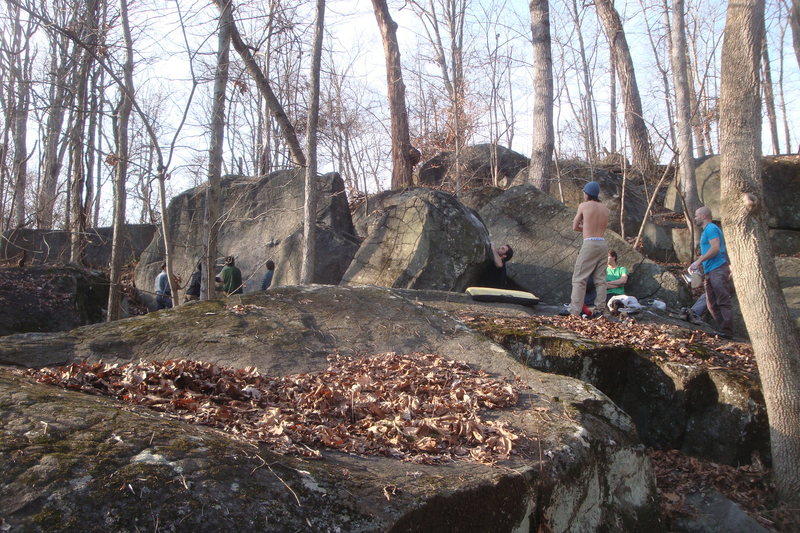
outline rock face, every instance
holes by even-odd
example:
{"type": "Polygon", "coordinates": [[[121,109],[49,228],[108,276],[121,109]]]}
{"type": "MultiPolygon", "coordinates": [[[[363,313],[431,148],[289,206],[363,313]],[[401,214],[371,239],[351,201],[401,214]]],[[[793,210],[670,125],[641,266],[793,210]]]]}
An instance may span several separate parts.
{"type": "MultiPolygon", "coordinates": [[[[23,250],[26,250],[26,264],[63,264],[69,262],[70,248],[70,232],[54,230],[36,230],[23,228],[5,232],[0,243],[0,259],[10,259],[21,257],[23,250]]],[[[110,262],[113,227],[87,229],[86,265],[92,268],[107,268],[110,262]]],[[[156,226],[148,224],[137,225],[129,224],[124,226],[123,249],[124,262],[138,260],[142,252],[152,240],[156,230],[156,226]]]]}
{"type": "MultiPolygon", "coordinates": [[[[223,197],[221,212],[227,214],[218,238],[218,256],[233,255],[246,283],[245,292],[259,290],[267,259],[277,262],[273,285],[299,283],[299,260],[296,256],[296,234],[302,226],[304,191],[304,175],[302,170],[288,170],[273,173],[261,179],[229,176],[223,179],[223,197]]],[[[342,180],[337,173],[320,176],[318,180],[318,224],[325,228],[317,243],[326,244],[338,242],[349,243],[336,251],[323,248],[318,255],[316,282],[339,282],[332,274],[337,271],[342,274],[352,258],[354,231],[342,180]],[[332,259],[338,260],[338,268],[330,269],[332,259]]],[[[186,282],[197,263],[204,256],[206,233],[203,226],[206,189],[205,185],[181,193],[172,200],[169,207],[170,235],[174,244],[174,271],[186,282]]],[[[136,271],[136,285],[140,290],[149,291],[142,294],[142,299],[152,304],[154,297],[150,292],[164,258],[163,243],[159,232],[143,254],[136,271]]]]}
{"type": "MultiPolygon", "coordinates": [[[[600,199],[611,211],[609,228],[622,235],[622,219],[624,219],[624,232],[627,237],[637,236],[641,223],[647,210],[648,200],[652,190],[646,190],[640,176],[631,176],[624,183],[622,174],[605,167],[592,166],[585,162],[576,160],[559,161],[558,181],[551,184],[550,195],[574,210],[583,200],[583,186],[589,181],[597,181],[602,189],[600,199]]],[[[675,262],[671,231],[674,223],[666,222],[652,211],[642,233],[642,243],[645,254],[652,259],[668,262],[675,262]]],[[[658,202],[653,210],[662,209],[658,202]]],[[[685,222],[681,221],[678,225],[685,228],[685,222]]]]}
{"type": "Polygon", "coordinates": [[[405,190],[382,198],[381,207],[371,214],[367,223],[367,235],[343,278],[342,283],[370,284],[388,287],[460,291],[477,283],[485,270],[490,251],[487,230],[474,212],[466,208],[447,192],[418,188],[405,190]]]}
{"type": "Polygon", "coordinates": [[[642,353],[627,347],[604,346],[571,333],[541,326],[534,335],[518,335],[511,332],[497,332],[490,335],[526,364],[539,370],[575,377],[592,384],[605,393],[632,418],[645,445],[662,449],[677,449],[688,455],[730,465],[750,464],[754,453],[763,458],[769,458],[769,428],[764,400],[758,379],[741,372],[725,369],[707,369],[660,360],[649,353],[642,353]]]}
{"type": "MultiPolygon", "coordinates": [[[[476,206],[494,241],[499,244],[510,243],[515,251],[514,258],[507,266],[510,278],[518,285],[534,293],[545,303],[557,303],[568,302],[571,294],[571,278],[576,258],[582,242],[581,235],[572,230],[573,210],[530,185],[522,185],[494,194],[485,194],[480,197],[488,200],[476,206]]],[[[605,234],[610,248],[618,251],[618,263],[628,268],[631,273],[625,292],[640,299],[658,298],[673,306],[677,306],[688,297],[682,284],[670,273],[637,252],[614,232],[609,231],[605,234]]]]}
{"type": "MultiPolygon", "coordinates": [[[[762,158],[762,180],[764,191],[764,200],[767,223],[770,228],[794,232],[800,231],[800,212],[797,208],[800,203],[800,156],[791,155],[787,156],[774,156],[762,158]]],[[[698,161],[696,175],[699,196],[701,202],[711,208],[715,220],[721,217],[720,190],[720,156],[712,156],[698,161]]],[[[668,189],[664,206],[682,213],[682,208],[673,183],[668,189]]],[[[798,242],[798,238],[787,239],[784,235],[783,243],[798,242]]],[[[800,247],[792,250],[784,250],[783,253],[799,253],[800,247]]]]}
{"type": "MultiPolygon", "coordinates": [[[[495,184],[492,173],[492,144],[479,144],[465,147],[459,155],[460,185],[470,187],[495,184]]],[[[439,186],[445,184],[456,186],[456,158],[454,152],[444,152],[421,164],[416,181],[420,185],[439,186]]],[[[529,158],[502,146],[496,145],[497,153],[497,185],[508,187],[520,171],[528,166],[529,158]]]]}
{"type": "Polygon", "coordinates": [[[55,267],[36,266],[34,267],[0,268],[0,336],[28,332],[51,332],[68,330],[83,325],[100,322],[104,319],[108,296],[109,283],[107,275],[70,266],[55,267]]]}
{"type": "Polygon", "coordinates": [[[12,530],[75,530],[86,524],[102,524],[103,529],[120,531],[147,528],[214,531],[241,527],[274,531],[532,531],[661,531],[652,473],[629,418],[594,388],[571,378],[540,373],[510,358],[507,352],[438,310],[414,302],[390,290],[365,287],[289,287],[217,301],[205,301],[126,320],[45,336],[11,336],[0,340],[0,357],[5,364],[32,366],[81,359],[125,362],[143,357],[162,360],[186,356],[236,367],[253,365],[264,374],[281,375],[325,369],[327,353],[431,352],[465,361],[497,377],[516,378],[531,388],[524,390],[518,408],[496,411],[499,419],[535,438],[534,451],[500,461],[499,467],[463,462],[434,466],[403,463],[386,457],[364,457],[324,450],[322,461],[309,462],[273,454],[263,446],[244,444],[220,432],[163,417],[141,408],[120,409],[114,401],[47,387],[0,369],[0,452],[16,460],[0,462],[0,513],[12,530]]]}

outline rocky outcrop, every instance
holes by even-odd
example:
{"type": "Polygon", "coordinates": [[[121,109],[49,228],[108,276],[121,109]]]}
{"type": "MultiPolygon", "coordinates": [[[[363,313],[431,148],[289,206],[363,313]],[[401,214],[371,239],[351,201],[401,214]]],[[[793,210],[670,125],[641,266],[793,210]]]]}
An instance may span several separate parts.
{"type": "MultiPolygon", "coordinates": [[[[550,188],[550,195],[574,210],[583,200],[583,186],[589,181],[595,181],[600,184],[601,190],[600,200],[611,210],[609,229],[621,234],[624,220],[624,234],[629,237],[638,235],[643,218],[644,219],[652,189],[644,186],[642,178],[632,172],[625,178],[616,166],[609,168],[594,166],[579,160],[559,161],[559,173],[550,188]]],[[[667,262],[675,262],[675,256],[672,243],[672,228],[676,226],[685,227],[685,222],[679,221],[677,225],[671,221],[666,221],[654,211],[663,209],[657,201],[642,231],[642,245],[645,255],[652,259],[667,262]]],[[[663,197],[663,187],[659,194],[663,197]]]]}
{"type": "MultiPolygon", "coordinates": [[[[261,179],[230,176],[223,179],[221,212],[225,215],[218,237],[218,256],[233,255],[246,283],[245,292],[259,290],[266,263],[270,258],[277,263],[273,285],[299,283],[299,258],[289,255],[296,253],[295,239],[298,228],[302,228],[304,193],[304,175],[302,170],[287,170],[275,172],[261,179]]],[[[320,239],[323,244],[335,242],[350,243],[337,251],[323,250],[316,265],[317,282],[337,282],[328,268],[332,255],[346,266],[352,258],[345,255],[353,250],[354,231],[342,180],[337,173],[318,176],[318,200],[317,223],[325,229],[320,239]]],[[[187,281],[198,261],[202,259],[206,245],[206,233],[203,222],[205,207],[206,186],[202,185],[174,197],[169,206],[169,231],[174,247],[174,272],[187,281]]],[[[164,259],[163,242],[159,232],[143,254],[136,271],[136,286],[143,291],[142,299],[149,303],[153,303],[152,286],[164,259]]]]}
{"type": "MultiPolygon", "coordinates": [[[[505,330],[487,331],[488,335],[510,350],[520,360],[535,369],[574,377],[592,384],[605,393],[633,419],[640,437],[646,445],[661,449],[677,449],[688,455],[730,465],[750,464],[754,453],[765,459],[769,457],[769,430],[765,404],[758,379],[742,372],[719,368],[710,369],[660,360],[654,353],[641,352],[622,346],[606,346],[568,332],[542,326],[533,333],[520,334],[505,330]]],[[[709,349],[696,345],[691,348],[700,353],[709,349]]],[[[676,327],[675,335],[682,334],[676,327]]]]}
{"type": "Polygon", "coordinates": [[[383,197],[380,208],[372,212],[366,225],[367,235],[343,278],[342,283],[370,284],[388,287],[461,291],[477,283],[484,272],[490,251],[487,230],[474,212],[464,207],[452,194],[430,189],[416,188],[402,191],[383,197]]]}
{"type": "MultiPolygon", "coordinates": [[[[764,203],[768,228],[794,232],[800,231],[800,212],[797,208],[800,203],[800,156],[794,155],[772,156],[762,158],[761,174],[764,193],[764,203]]],[[[715,219],[721,219],[720,190],[720,156],[711,156],[698,161],[696,172],[698,191],[700,202],[711,209],[715,219]]],[[[682,207],[674,184],[670,184],[664,203],[667,208],[682,213],[682,207]]],[[[782,253],[799,253],[800,247],[792,250],[784,249],[782,253]]],[[[784,237],[783,243],[800,241],[794,237],[790,242],[784,237]]]]}
{"type": "MultiPolygon", "coordinates": [[[[21,228],[4,232],[0,244],[0,260],[21,258],[25,250],[26,265],[49,264],[64,264],[70,261],[70,232],[59,230],[37,230],[21,228]]],[[[86,231],[87,245],[85,251],[86,266],[93,268],[107,268],[110,263],[113,228],[109,227],[90,228],[86,231]]],[[[157,227],[150,224],[126,224],[123,231],[123,263],[138,260],[143,251],[152,240],[157,227]]]]}
{"type": "Polygon", "coordinates": [[[0,370],[0,453],[15,460],[0,462],[0,514],[11,529],[61,531],[80,529],[89,522],[116,531],[151,528],[220,531],[235,528],[312,531],[431,531],[454,530],[509,531],[662,531],[652,473],[629,418],[594,387],[568,377],[540,373],[510,358],[507,352],[439,310],[415,302],[394,291],[372,287],[279,287],[267,292],[201,302],[109,324],[83,327],[66,334],[6,337],[0,341],[0,359],[6,364],[37,366],[80,359],[125,362],[143,357],[163,360],[186,356],[235,367],[254,366],[264,374],[284,375],[325,369],[327,353],[430,352],[461,360],[498,378],[519,379],[524,388],[517,408],[495,411],[497,419],[532,437],[530,449],[492,466],[461,461],[439,466],[402,463],[393,459],[323,451],[323,460],[311,462],[274,454],[262,445],[245,444],[218,431],[167,418],[140,408],[120,409],[117,402],[40,385],[0,370]]]}
{"type": "Polygon", "coordinates": [[[456,160],[455,152],[443,152],[423,163],[419,169],[416,184],[430,186],[448,185],[455,188],[458,180],[459,187],[471,187],[489,185],[509,186],[520,171],[528,166],[529,158],[502,146],[494,145],[497,154],[492,154],[493,145],[487,144],[480,144],[464,147],[456,160]],[[496,182],[492,168],[496,167],[496,182]],[[496,157],[496,164],[492,164],[496,157]]]}
{"type": "Polygon", "coordinates": [[[68,330],[83,325],[101,322],[104,318],[108,300],[109,280],[105,274],[70,266],[37,266],[33,267],[0,268],[0,335],[30,332],[51,332],[68,330]]]}
{"type": "MultiPolygon", "coordinates": [[[[515,251],[512,261],[507,265],[510,277],[519,286],[534,293],[545,303],[568,302],[571,294],[571,278],[576,258],[582,242],[581,235],[572,230],[573,210],[529,184],[515,187],[494,195],[483,195],[492,198],[481,205],[479,213],[490,233],[493,241],[499,244],[511,243],[515,251]]],[[[619,264],[626,266],[631,273],[625,292],[640,299],[659,298],[671,306],[678,307],[688,298],[683,285],[669,272],[640,254],[614,232],[608,231],[606,235],[609,248],[617,251],[619,264]]]]}

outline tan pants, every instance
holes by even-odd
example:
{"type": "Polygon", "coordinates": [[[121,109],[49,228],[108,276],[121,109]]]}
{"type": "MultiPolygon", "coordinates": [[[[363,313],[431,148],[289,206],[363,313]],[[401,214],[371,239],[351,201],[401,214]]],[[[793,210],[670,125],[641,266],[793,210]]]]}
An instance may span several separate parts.
{"type": "Polygon", "coordinates": [[[593,310],[602,312],[606,302],[606,273],[608,249],[606,240],[584,240],[576,261],[572,279],[572,290],[569,310],[570,314],[580,315],[586,291],[586,280],[591,274],[597,291],[593,310]]]}

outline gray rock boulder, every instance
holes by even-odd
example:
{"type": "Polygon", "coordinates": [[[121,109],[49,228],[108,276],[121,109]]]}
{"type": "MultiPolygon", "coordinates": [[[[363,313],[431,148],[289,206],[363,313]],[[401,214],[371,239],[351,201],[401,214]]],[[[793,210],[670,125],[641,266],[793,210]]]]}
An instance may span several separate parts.
{"type": "MultiPolygon", "coordinates": [[[[770,228],[796,231],[800,230],[800,212],[797,208],[800,203],[800,156],[794,155],[772,156],[762,158],[762,182],[764,190],[764,200],[767,223],[770,228]]],[[[716,220],[721,216],[720,191],[720,156],[711,156],[697,161],[696,176],[700,202],[711,208],[716,220]]],[[[682,207],[673,183],[668,188],[664,203],[666,208],[682,213],[682,207]]],[[[796,249],[793,253],[800,252],[796,249]]]]}
{"type": "Polygon", "coordinates": [[[718,492],[713,490],[690,493],[685,500],[686,515],[677,518],[673,526],[675,530],[687,533],[766,533],[770,531],[746,513],[741,507],[718,492]]]}
{"type": "MultiPolygon", "coordinates": [[[[648,446],[660,449],[677,449],[688,455],[730,465],[750,464],[754,453],[763,458],[769,457],[769,428],[764,400],[758,379],[742,372],[719,368],[711,369],[661,360],[656,354],[620,346],[606,346],[569,332],[550,327],[539,326],[533,334],[517,334],[507,324],[500,330],[486,332],[489,336],[511,351],[519,360],[538,370],[571,376],[592,384],[605,393],[632,418],[642,441],[648,446]]],[[[691,347],[699,353],[709,348],[696,345],[691,347]]],[[[675,335],[691,333],[675,328],[675,335]]]]}
{"type": "MultiPolygon", "coordinates": [[[[601,166],[592,166],[588,163],[578,160],[559,161],[559,171],[550,188],[550,195],[571,208],[576,208],[583,200],[583,186],[589,181],[599,182],[601,189],[600,199],[611,211],[609,228],[617,233],[621,234],[624,221],[624,234],[629,238],[638,234],[648,206],[649,196],[654,191],[645,187],[641,177],[631,173],[625,181],[619,171],[601,166]]],[[[675,224],[667,220],[657,210],[664,210],[657,201],[642,231],[642,244],[645,254],[652,259],[668,262],[675,261],[671,231],[675,224]]]]}
{"type": "MultiPolygon", "coordinates": [[[[465,147],[459,155],[460,182],[461,186],[471,187],[495,184],[492,168],[492,144],[479,144],[465,147]]],[[[420,166],[417,176],[418,185],[440,186],[444,185],[455,186],[456,176],[456,158],[454,152],[443,152],[425,162],[420,166]]],[[[504,186],[509,186],[519,172],[529,164],[529,159],[523,155],[502,146],[496,145],[497,169],[497,185],[504,186]]]]}
{"type": "MultiPolygon", "coordinates": [[[[47,264],[64,264],[70,261],[70,232],[61,230],[38,230],[21,228],[4,232],[0,244],[0,259],[13,259],[22,257],[23,249],[26,253],[26,265],[47,264]]],[[[107,268],[110,263],[113,228],[109,227],[90,228],[86,231],[87,245],[85,252],[86,266],[92,268],[107,268]]],[[[125,224],[123,231],[123,263],[137,260],[152,240],[157,227],[150,224],[125,224]]]]}
{"type": "Polygon", "coordinates": [[[506,351],[439,310],[420,304],[389,290],[372,287],[283,287],[268,292],[195,303],[126,320],[36,338],[15,335],[0,340],[0,357],[5,364],[32,366],[77,360],[124,362],[144,358],[166,360],[185,356],[234,367],[254,366],[264,374],[282,375],[323,370],[328,353],[430,352],[465,361],[495,377],[517,379],[526,386],[517,408],[494,411],[492,416],[533,437],[531,448],[493,466],[459,461],[439,466],[403,463],[387,457],[367,457],[324,450],[322,462],[275,455],[262,445],[246,444],[221,432],[164,417],[139,407],[121,409],[116,401],[47,387],[0,369],[0,401],[5,413],[0,419],[0,452],[17,459],[0,462],[0,514],[11,529],[65,531],[95,524],[114,531],[143,529],[223,531],[241,527],[274,531],[528,531],[662,531],[652,471],[629,418],[593,387],[568,377],[539,373],[511,359],[506,351]]]}
{"type": "Polygon", "coordinates": [[[343,283],[376,285],[385,287],[461,291],[476,283],[483,274],[490,253],[487,230],[474,212],[463,206],[451,193],[415,187],[383,197],[381,206],[370,215],[367,224],[367,235],[342,280],[343,283]]]}
{"type": "MultiPolygon", "coordinates": [[[[530,185],[515,186],[494,196],[478,210],[495,243],[510,243],[515,250],[514,258],[507,266],[510,278],[518,285],[534,293],[545,303],[559,303],[568,302],[571,294],[571,279],[576,258],[582,242],[581,234],[571,230],[575,211],[530,185]]],[[[685,287],[674,275],[643,256],[635,250],[616,233],[608,231],[606,235],[609,248],[617,251],[619,264],[627,267],[630,272],[626,293],[641,299],[658,298],[677,308],[688,298],[685,287]]]]}
{"type": "Polygon", "coordinates": [[[788,307],[796,328],[800,331],[800,258],[796,257],[775,257],[775,263],[780,279],[781,287],[788,307]]]}
{"type": "MultiPolygon", "coordinates": [[[[288,264],[279,263],[278,256],[285,262],[296,249],[291,243],[281,244],[302,226],[304,194],[304,173],[298,169],[275,172],[261,179],[229,176],[223,179],[223,196],[221,210],[226,216],[219,233],[217,256],[233,255],[246,283],[245,292],[259,290],[267,259],[276,261],[276,283],[291,284],[299,282],[299,259],[292,257],[288,264]]],[[[197,263],[203,257],[206,244],[206,233],[203,223],[205,208],[206,184],[184,192],[172,199],[168,210],[170,223],[169,230],[174,247],[174,271],[186,282],[197,263]]],[[[326,228],[321,242],[331,244],[335,242],[352,243],[354,231],[342,180],[337,173],[318,176],[318,204],[317,223],[326,228]]],[[[145,251],[137,267],[135,281],[146,302],[153,304],[152,286],[164,259],[163,241],[159,232],[145,251]]],[[[331,257],[338,257],[345,265],[349,264],[351,244],[347,244],[341,251],[325,250],[317,269],[318,276],[314,281],[331,282],[330,272],[325,269],[331,257]]]]}
{"type": "Polygon", "coordinates": [[[0,268],[0,336],[28,332],[49,332],[69,330],[82,325],[100,322],[104,319],[107,306],[109,283],[108,277],[104,273],[91,271],[71,266],[36,266],[32,267],[0,268]]]}
{"type": "MultiPolygon", "coordinates": [[[[338,284],[349,266],[359,247],[359,241],[350,234],[335,231],[328,226],[317,225],[316,231],[315,282],[323,284],[338,284]]],[[[272,286],[289,285],[298,283],[301,277],[303,238],[303,229],[301,225],[273,248],[270,256],[277,265],[281,265],[280,269],[276,269],[273,280],[272,286]]],[[[253,281],[258,281],[257,286],[260,282],[260,276],[253,281]]],[[[267,270],[264,266],[261,276],[267,270]]]]}

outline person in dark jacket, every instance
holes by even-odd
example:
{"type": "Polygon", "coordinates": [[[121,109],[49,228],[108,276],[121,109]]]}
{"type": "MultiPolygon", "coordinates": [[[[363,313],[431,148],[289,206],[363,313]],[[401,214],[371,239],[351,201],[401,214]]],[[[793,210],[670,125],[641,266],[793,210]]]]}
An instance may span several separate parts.
{"type": "Polygon", "coordinates": [[[266,263],[267,270],[261,281],[261,290],[264,291],[270,287],[271,285],[274,274],[275,266],[274,262],[272,260],[268,260],[266,263]]]}
{"type": "Polygon", "coordinates": [[[507,244],[497,247],[492,242],[491,246],[492,256],[492,260],[487,268],[484,282],[486,286],[501,289],[508,289],[508,282],[506,268],[506,264],[513,256],[513,250],[511,246],[507,244]]]}
{"type": "Polygon", "coordinates": [[[185,302],[199,300],[201,288],[202,268],[202,262],[198,262],[196,269],[191,276],[186,291],[185,302]]]}

